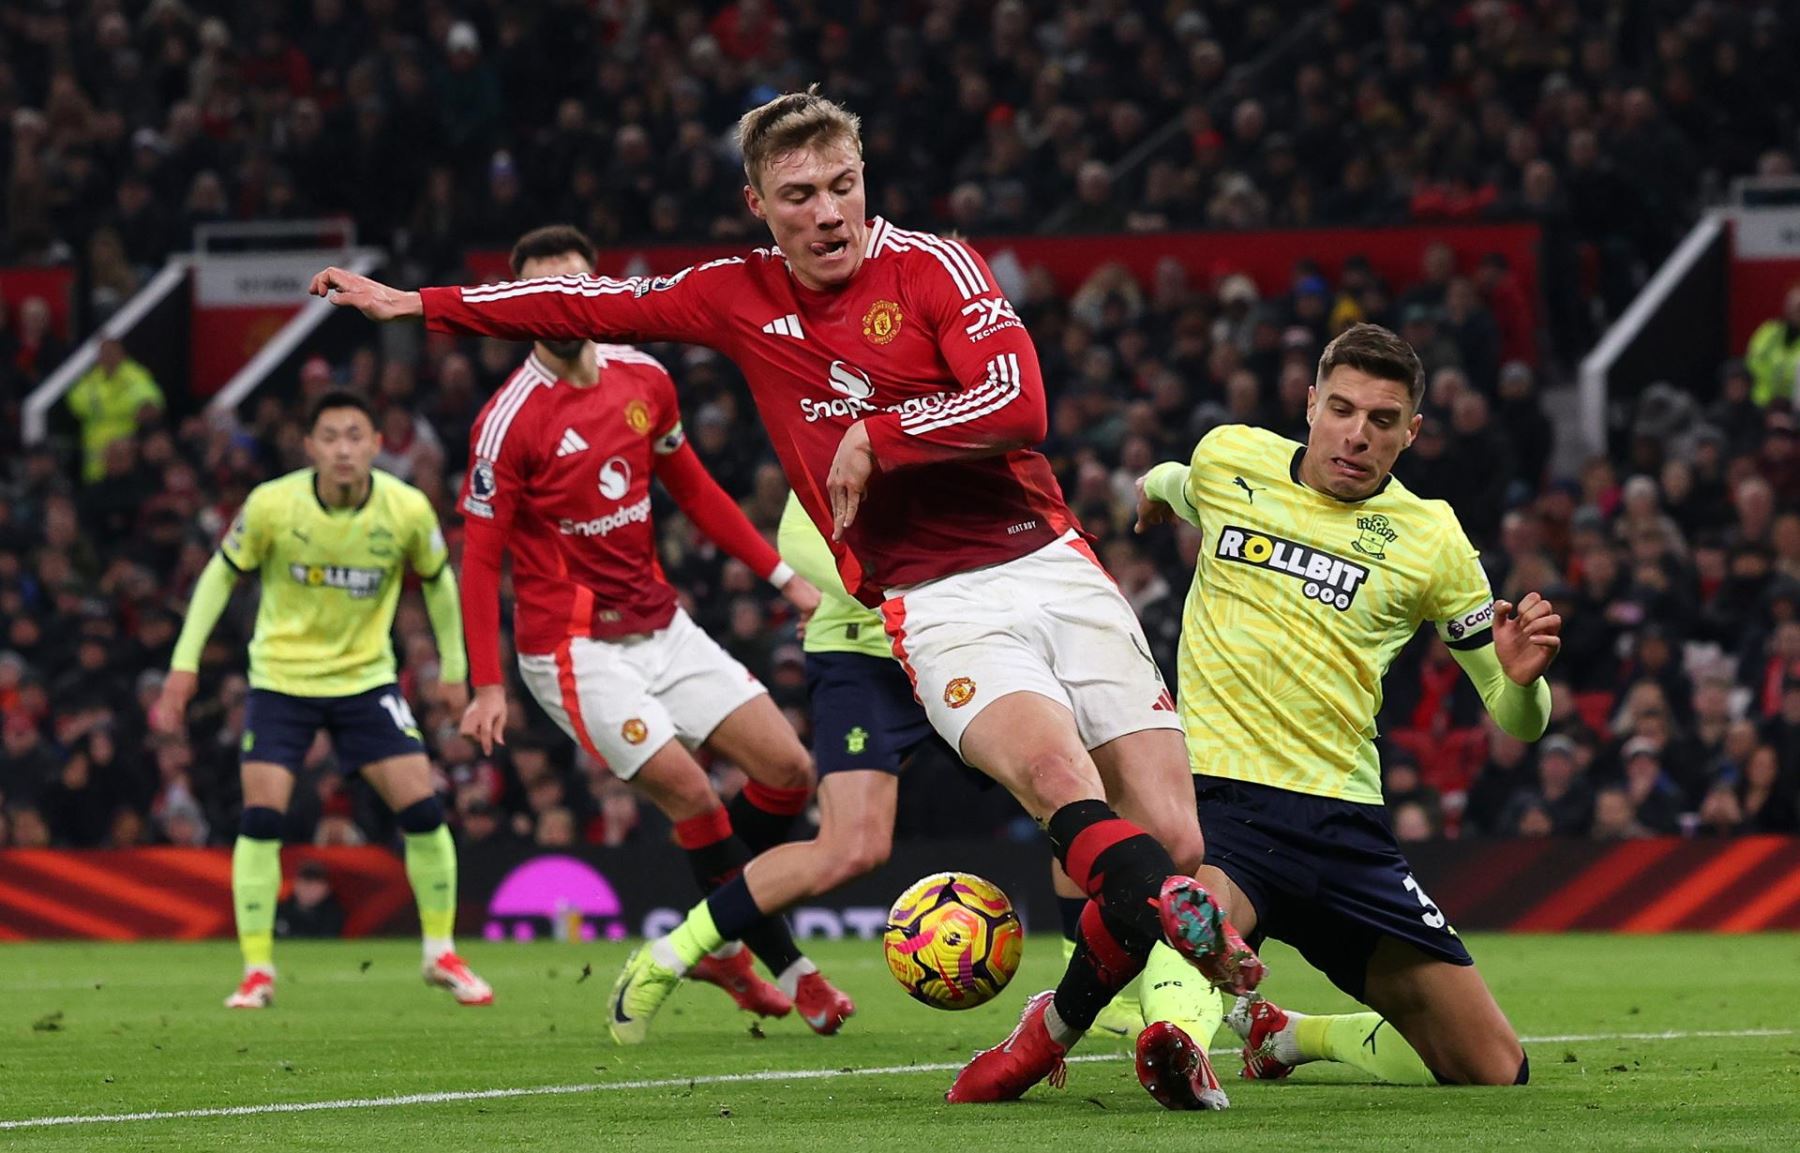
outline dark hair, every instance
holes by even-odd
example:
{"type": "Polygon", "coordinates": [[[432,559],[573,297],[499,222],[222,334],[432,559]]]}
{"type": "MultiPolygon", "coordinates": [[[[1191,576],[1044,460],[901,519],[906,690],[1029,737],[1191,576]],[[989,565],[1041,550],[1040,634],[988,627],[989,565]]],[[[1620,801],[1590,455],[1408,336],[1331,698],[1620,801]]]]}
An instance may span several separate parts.
{"type": "Polygon", "coordinates": [[[331,410],[344,409],[354,409],[363,413],[370,421],[372,425],[376,423],[374,411],[368,400],[359,394],[348,390],[335,389],[325,393],[312,405],[308,415],[307,428],[309,434],[313,431],[324,413],[331,410]]]}
{"type": "Polygon", "coordinates": [[[1418,411],[1424,397],[1426,382],[1421,360],[1409,343],[1384,326],[1368,323],[1358,323],[1349,327],[1326,346],[1319,360],[1316,382],[1321,388],[1332,371],[1341,365],[1357,369],[1375,378],[1399,383],[1408,388],[1412,411],[1418,411]]]}
{"type": "Polygon", "coordinates": [[[531,260],[559,256],[571,252],[581,256],[591,269],[596,261],[596,250],[591,240],[578,228],[564,223],[537,228],[523,235],[515,244],[510,255],[510,266],[513,274],[519,277],[524,264],[531,260]]]}

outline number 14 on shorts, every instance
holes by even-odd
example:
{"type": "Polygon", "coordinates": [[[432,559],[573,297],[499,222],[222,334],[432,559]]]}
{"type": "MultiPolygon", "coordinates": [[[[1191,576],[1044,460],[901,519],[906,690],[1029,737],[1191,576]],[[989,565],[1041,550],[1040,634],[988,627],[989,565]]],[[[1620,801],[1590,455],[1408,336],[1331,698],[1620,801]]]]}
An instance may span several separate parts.
{"type": "Polygon", "coordinates": [[[396,693],[388,693],[379,698],[379,705],[389,713],[397,728],[403,732],[416,737],[420,732],[414,715],[408,703],[396,693]]]}

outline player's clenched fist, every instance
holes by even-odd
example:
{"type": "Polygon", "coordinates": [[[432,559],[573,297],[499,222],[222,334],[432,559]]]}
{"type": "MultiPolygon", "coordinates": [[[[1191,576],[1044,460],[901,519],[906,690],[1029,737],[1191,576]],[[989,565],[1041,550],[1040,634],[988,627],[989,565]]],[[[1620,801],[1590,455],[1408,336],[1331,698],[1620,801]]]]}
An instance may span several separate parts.
{"type": "Polygon", "coordinates": [[[383,321],[423,315],[420,293],[398,290],[365,276],[336,267],[330,267],[315,275],[309,286],[309,294],[321,297],[338,306],[354,308],[370,319],[383,321]]]}

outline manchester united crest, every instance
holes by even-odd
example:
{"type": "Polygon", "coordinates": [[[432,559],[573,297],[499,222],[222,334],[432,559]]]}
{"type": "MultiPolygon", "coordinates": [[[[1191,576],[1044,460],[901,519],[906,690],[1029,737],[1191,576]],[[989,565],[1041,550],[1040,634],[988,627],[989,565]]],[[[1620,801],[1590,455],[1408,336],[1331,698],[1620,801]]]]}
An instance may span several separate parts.
{"type": "Polygon", "coordinates": [[[635,746],[643,743],[648,735],[647,725],[641,719],[632,718],[623,723],[621,730],[621,736],[628,743],[635,746]]]}
{"type": "Polygon", "coordinates": [[[976,693],[975,681],[967,677],[956,677],[946,685],[943,696],[946,705],[953,709],[961,708],[972,700],[976,693]]]}
{"type": "Polygon", "coordinates": [[[863,318],[863,333],[867,339],[878,346],[889,344],[899,333],[903,324],[903,315],[897,303],[885,299],[875,301],[863,318]]]}
{"type": "Polygon", "coordinates": [[[625,406],[625,420],[634,433],[642,436],[649,434],[651,420],[648,407],[643,401],[634,399],[625,406]]]}

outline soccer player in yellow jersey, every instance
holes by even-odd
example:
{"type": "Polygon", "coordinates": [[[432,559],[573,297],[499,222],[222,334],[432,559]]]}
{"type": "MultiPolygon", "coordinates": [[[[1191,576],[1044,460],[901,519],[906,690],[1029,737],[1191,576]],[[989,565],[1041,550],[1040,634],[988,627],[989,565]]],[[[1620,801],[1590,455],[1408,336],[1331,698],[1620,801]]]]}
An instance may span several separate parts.
{"type": "MultiPolygon", "coordinates": [[[[1447,503],[1419,498],[1390,474],[1396,459],[1418,433],[1425,376],[1413,348],[1384,328],[1362,323],[1325,347],[1308,404],[1309,438],[1304,446],[1244,425],[1218,427],[1201,441],[1189,464],[1161,464],[1140,480],[1139,529],[1180,516],[1205,534],[1186,606],[1179,664],[1179,694],[1207,850],[1199,876],[1254,945],[1267,936],[1285,941],[1373,1013],[1326,1017],[1285,1012],[1266,1000],[1240,999],[1231,1022],[1246,1038],[1246,1077],[1280,1077],[1305,1060],[1334,1059],[1400,1083],[1524,1084],[1529,1067],[1520,1043],[1447,919],[1416,881],[1385,820],[1375,739],[1382,675],[1424,621],[1433,623],[1503,729],[1528,742],[1543,735],[1551,697],[1542,675],[1559,647],[1560,616],[1535,592],[1515,605],[1494,601],[1477,555],[1447,503]]],[[[1140,1077],[1158,1098],[1181,1097],[1218,1020],[1220,997],[1195,981],[1165,990],[1148,970],[1143,980],[1146,1027],[1138,1046],[1140,1077]]]]}
{"type": "Polygon", "coordinates": [[[156,711],[158,727],[176,732],[196,688],[200,653],[240,574],[259,573],[261,596],[252,642],[241,768],[243,812],[232,864],[235,916],[246,972],[228,1008],[264,1008],[274,1000],[273,925],[281,879],[280,852],[283,821],[297,773],[318,730],[328,731],[341,769],[361,772],[394,812],[405,837],[407,873],[420,909],[426,983],[447,988],[462,1005],[491,1004],[493,992],[455,953],[456,859],[416,720],[398,688],[390,635],[406,568],[419,573],[440,656],[439,694],[454,713],[467,705],[467,668],[456,584],[435,512],[422,492],[371,465],[381,443],[367,402],[353,394],[334,391],[317,400],[311,413],[305,447],[314,465],[253,489],[228,534],[197,584],[156,711]]]}

